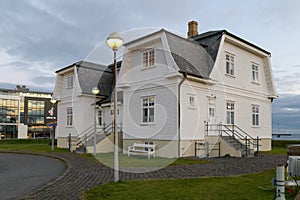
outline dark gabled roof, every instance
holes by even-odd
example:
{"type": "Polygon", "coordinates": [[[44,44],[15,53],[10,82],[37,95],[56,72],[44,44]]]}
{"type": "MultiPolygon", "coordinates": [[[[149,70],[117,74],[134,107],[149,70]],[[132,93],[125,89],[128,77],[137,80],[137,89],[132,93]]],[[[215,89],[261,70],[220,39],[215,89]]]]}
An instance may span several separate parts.
{"type": "Polygon", "coordinates": [[[111,70],[107,66],[93,63],[85,61],[81,61],[74,64],[78,67],[77,68],[78,80],[83,94],[92,94],[92,88],[96,86],[99,88],[100,92],[99,96],[107,96],[111,93],[113,81],[113,74],[111,70]]]}
{"type": "Polygon", "coordinates": [[[216,61],[216,59],[218,52],[221,40],[223,33],[222,31],[208,31],[210,32],[206,32],[193,37],[192,38],[193,40],[197,42],[206,49],[208,53],[214,62],[216,61]]]}
{"type": "Polygon", "coordinates": [[[200,77],[205,78],[209,78],[209,75],[214,65],[214,61],[208,53],[206,49],[195,41],[186,39],[169,32],[166,31],[166,35],[171,53],[177,65],[180,69],[181,72],[183,72],[200,77]]]}
{"type": "Polygon", "coordinates": [[[196,41],[200,44],[202,45],[206,45],[208,47],[208,51],[212,57],[216,57],[216,56],[218,50],[222,35],[225,34],[234,38],[242,42],[259,50],[265,53],[270,55],[271,53],[254,44],[247,41],[231,33],[226,30],[219,30],[215,31],[211,31],[200,34],[196,36],[192,37],[192,39],[196,41]]]}
{"type": "MultiPolygon", "coordinates": [[[[97,104],[100,105],[107,103],[110,103],[114,101],[114,95],[113,97],[114,92],[110,92],[112,93],[105,99],[98,101],[97,104]]],[[[117,96],[117,101],[123,103],[123,91],[118,91],[117,96]]]]}

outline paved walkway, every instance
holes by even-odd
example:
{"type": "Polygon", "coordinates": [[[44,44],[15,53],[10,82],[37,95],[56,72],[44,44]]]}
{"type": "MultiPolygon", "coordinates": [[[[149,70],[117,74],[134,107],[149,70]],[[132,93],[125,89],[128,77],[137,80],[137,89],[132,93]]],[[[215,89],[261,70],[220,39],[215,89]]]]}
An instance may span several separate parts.
{"type": "Polygon", "coordinates": [[[65,171],[66,167],[65,163],[59,160],[42,156],[23,154],[16,154],[0,153],[0,199],[15,199],[35,189],[40,187],[53,180],[57,178],[57,176],[61,174],[65,171]]]}
{"type": "MultiPolygon", "coordinates": [[[[80,199],[84,191],[92,187],[105,183],[113,181],[113,170],[105,166],[93,159],[85,157],[72,153],[59,153],[51,154],[44,154],[44,155],[51,156],[64,160],[68,165],[67,170],[55,180],[25,196],[21,199],[80,199]]],[[[120,172],[120,179],[123,180],[161,179],[186,178],[191,178],[209,176],[229,176],[236,175],[259,172],[265,170],[274,169],[278,163],[285,163],[287,157],[283,155],[263,155],[259,157],[249,158],[214,158],[212,163],[196,165],[188,165],[170,166],[156,171],[144,173],[130,173],[120,172]]]]}

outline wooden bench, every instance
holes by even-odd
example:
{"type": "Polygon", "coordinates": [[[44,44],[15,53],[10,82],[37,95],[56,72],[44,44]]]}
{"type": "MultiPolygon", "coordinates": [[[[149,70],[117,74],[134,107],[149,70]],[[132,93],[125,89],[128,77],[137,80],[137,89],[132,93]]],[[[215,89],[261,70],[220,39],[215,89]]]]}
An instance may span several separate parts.
{"type": "Polygon", "coordinates": [[[133,145],[128,147],[128,156],[129,158],[130,154],[135,155],[143,154],[148,156],[148,158],[149,160],[152,154],[153,158],[155,158],[155,149],[156,145],[154,144],[146,144],[134,143],[133,145]]]}

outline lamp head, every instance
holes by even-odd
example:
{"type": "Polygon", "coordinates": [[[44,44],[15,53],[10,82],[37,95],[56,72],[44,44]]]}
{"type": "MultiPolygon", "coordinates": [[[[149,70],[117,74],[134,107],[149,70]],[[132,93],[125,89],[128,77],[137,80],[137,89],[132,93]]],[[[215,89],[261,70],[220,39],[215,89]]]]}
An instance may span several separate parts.
{"type": "Polygon", "coordinates": [[[51,103],[54,104],[58,101],[56,99],[53,95],[50,100],[51,103]]]}
{"type": "Polygon", "coordinates": [[[120,48],[123,44],[124,40],[123,39],[117,32],[114,32],[112,33],[107,37],[106,42],[109,47],[114,50],[116,50],[120,48]]]}
{"type": "Polygon", "coordinates": [[[92,92],[95,96],[96,95],[100,93],[100,89],[99,91],[98,87],[94,87],[92,90],[92,92]]]}

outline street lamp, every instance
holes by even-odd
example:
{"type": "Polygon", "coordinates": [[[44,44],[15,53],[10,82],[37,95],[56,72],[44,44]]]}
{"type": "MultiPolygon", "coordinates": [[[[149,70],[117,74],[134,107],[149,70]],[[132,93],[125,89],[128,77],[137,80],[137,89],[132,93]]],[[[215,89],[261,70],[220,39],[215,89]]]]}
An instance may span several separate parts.
{"type": "Polygon", "coordinates": [[[98,87],[94,87],[92,90],[92,92],[94,95],[94,156],[96,156],[96,95],[100,93],[100,89],[99,91],[98,87]]]}
{"type": "Polygon", "coordinates": [[[110,34],[106,40],[107,45],[113,50],[114,54],[114,181],[117,182],[119,181],[119,167],[118,148],[118,135],[117,116],[117,67],[116,54],[118,49],[122,46],[123,42],[124,42],[122,38],[118,33],[114,32],[110,34]]]}
{"type": "Polygon", "coordinates": [[[52,117],[53,121],[52,128],[52,151],[54,151],[54,142],[55,134],[54,136],[55,132],[55,124],[54,126],[55,122],[54,111],[54,106],[57,101],[55,97],[53,95],[50,100],[50,101],[52,104],[52,117]]]}

